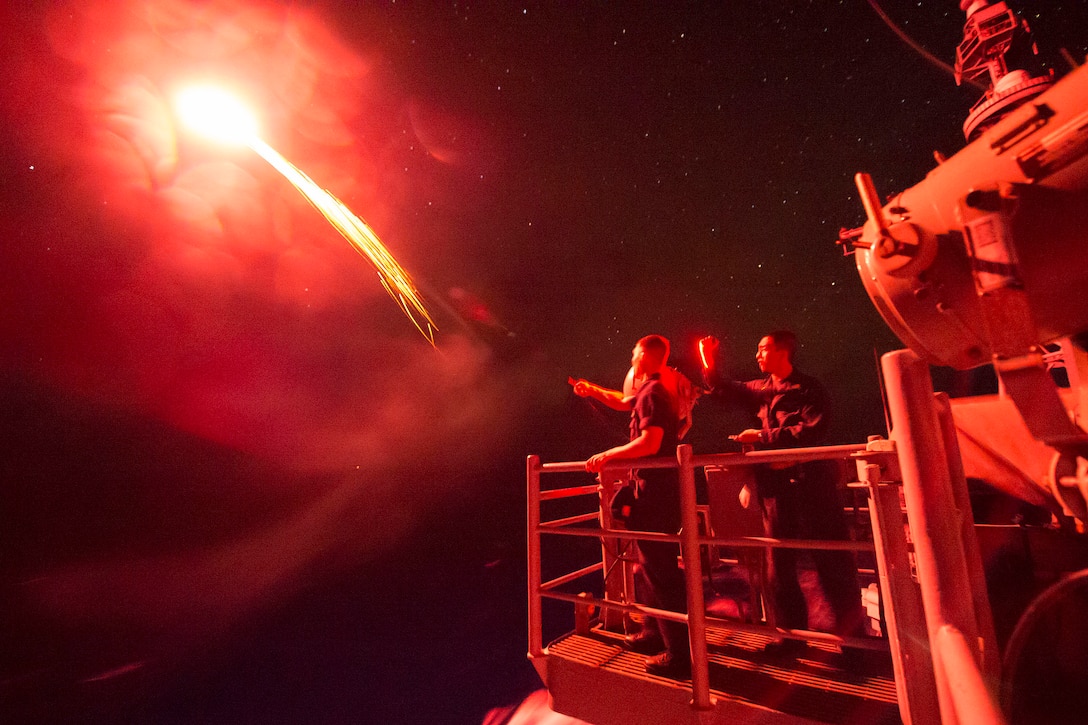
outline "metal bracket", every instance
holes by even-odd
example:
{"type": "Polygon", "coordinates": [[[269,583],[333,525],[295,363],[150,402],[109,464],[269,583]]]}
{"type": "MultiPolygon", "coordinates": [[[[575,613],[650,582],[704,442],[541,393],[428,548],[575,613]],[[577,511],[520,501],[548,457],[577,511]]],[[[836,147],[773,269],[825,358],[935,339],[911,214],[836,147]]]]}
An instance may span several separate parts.
{"type": "Polygon", "coordinates": [[[1059,395],[1057,387],[1048,371],[1027,296],[1022,286],[1010,221],[1016,210],[1017,194],[1015,185],[1003,185],[999,188],[973,190],[961,200],[958,209],[988,337],[990,341],[994,367],[1005,393],[1012,399],[1033,436],[1060,451],[1081,455],[1088,455],[1088,435],[1072,421],[1059,395]]]}

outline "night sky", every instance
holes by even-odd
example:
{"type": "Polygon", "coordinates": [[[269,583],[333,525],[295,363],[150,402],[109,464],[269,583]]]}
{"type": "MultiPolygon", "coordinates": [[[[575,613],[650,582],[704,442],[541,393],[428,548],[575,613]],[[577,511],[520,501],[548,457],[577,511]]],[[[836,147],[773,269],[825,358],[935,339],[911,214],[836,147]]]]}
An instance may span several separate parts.
{"type": "MultiPolygon", "coordinates": [[[[673,364],[696,375],[695,340],[708,333],[722,337],[726,368],[754,377],[754,348],[762,332],[788,326],[801,337],[798,366],[824,380],[837,404],[835,443],[885,432],[874,355],[898,348],[835,242],[840,229],[864,222],[852,175],[869,170],[882,196],[907,188],[963,145],[961,123],[980,91],[961,86],[898,38],[864,0],[706,3],[296,3],[93,0],[78,2],[8,2],[0,10],[0,280],[2,591],[0,702],[10,721],[479,723],[490,708],[513,705],[541,685],[525,656],[524,459],[578,460],[624,439],[626,420],[570,394],[568,374],[620,386],[634,341],[652,332],[673,340],[673,364]],[[216,81],[240,94],[260,119],[262,138],[367,221],[415,279],[440,329],[433,349],[391,301],[368,265],[280,175],[249,150],[215,145],[178,127],[170,104],[175,91],[194,81],[216,81]]],[[[1023,2],[1045,65],[1065,73],[1060,47],[1081,59],[1088,53],[1088,6],[1082,2],[1023,2]]],[[[882,7],[921,46],[951,64],[964,22],[956,1],[884,1],[882,7]]],[[[705,402],[696,409],[692,442],[698,452],[724,451],[725,435],[749,424],[705,402]]]]}

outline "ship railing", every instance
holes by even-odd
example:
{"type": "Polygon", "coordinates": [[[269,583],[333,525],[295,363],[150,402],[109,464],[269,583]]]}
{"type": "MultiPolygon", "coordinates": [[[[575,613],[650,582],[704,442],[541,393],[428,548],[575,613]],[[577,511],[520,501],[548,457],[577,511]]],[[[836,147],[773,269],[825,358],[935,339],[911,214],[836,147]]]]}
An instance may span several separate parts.
{"type": "MultiPolygon", "coordinates": [[[[731,468],[764,465],[787,465],[820,460],[858,459],[858,471],[869,476],[866,481],[871,487],[879,484],[879,472],[888,466],[894,468],[895,446],[868,445],[832,446],[738,453],[694,455],[689,445],[678,446],[676,458],[659,457],[624,461],[604,467],[602,480],[630,469],[677,468],[681,509],[681,530],[677,535],[619,529],[609,526],[605,505],[591,512],[549,520],[541,520],[542,502],[590,495],[601,497],[603,487],[596,484],[544,490],[541,485],[542,474],[585,472],[585,461],[542,463],[537,455],[527,457],[529,657],[533,658],[547,655],[543,639],[543,599],[570,602],[583,614],[591,609],[649,616],[684,623],[688,626],[692,671],[692,706],[696,709],[711,708],[706,631],[709,622],[736,630],[871,649],[888,649],[888,643],[869,637],[846,637],[803,629],[784,629],[754,623],[708,617],[704,600],[702,555],[703,547],[820,549],[876,552],[873,542],[855,541],[780,539],[760,536],[718,537],[700,532],[695,486],[694,467],[717,466],[731,468]],[[687,614],[609,598],[561,591],[561,587],[598,572],[608,575],[604,560],[546,581],[542,581],[541,542],[544,535],[574,536],[617,541],[669,541],[679,543],[685,577],[687,614]],[[599,521],[599,526],[584,525],[599,521]]],[[[898,589],[911,586],[908,582],[900,581],[898,589]]],[[[898,519],[899,534],[902,538],[902,518],[898,519]]],[[[905,559],[905,541],[899,554],[905,559]]],[[[897,492],[894,509],[899,512],[897,492]]]]}

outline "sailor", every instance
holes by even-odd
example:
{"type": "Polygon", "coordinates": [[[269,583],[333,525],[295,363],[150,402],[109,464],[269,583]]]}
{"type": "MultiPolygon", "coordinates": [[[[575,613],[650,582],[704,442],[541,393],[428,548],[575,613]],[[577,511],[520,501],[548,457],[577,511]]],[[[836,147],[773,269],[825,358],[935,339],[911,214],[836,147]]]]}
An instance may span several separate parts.
{"type": "MultiPolygon", "coordinates": [[[[830,400],[821,382],[797,369],[793,363],[798,340],[792,332],[781,330],[766,335],[758,342],[756,360],[764,377],[744,382],[722,378],[715,361],[720,344],[714,336],[701,339],[705,381],[712,397],[757,415],[761,422],[760,429],[747,429],[731,438],[759,449],[810,447],[826,443],[830,400]]],[[[765,534],[770,538],[848,540],[849,533],[838,488],[840,471],[834,461],[817,461],[795,465],[765,465],[755,468],[755,490],[741,489],[741,504],[747,508],[754,497],[761,509],[765,534]]],[[[864,620],[855,560],[849,551],[813,550],[812,556],[822,593],[836,616],[835,633],[845,636],[861,636],[864,620]]],[[[807,629],[808,607],[797,576],[798,549],[769,548],[766,575],[777,627],[785,629],[807,629]]],[[[782,638],[767,645],[768,654],[791,656],[804,651],[806,642],[782,638]]],[[[857,657],[857,650],[843,649],[848,658],[857,657]]]]}
{"type": "MultiPolygon", "coordinates": [[[[597,473],[611,461],[652,456],[675,456],[679,420],[672,396],[661,378],[669,348],[668,340],[658,335],[649,335],[638,341],[632,352],[631,366],[635,378],[645,378],[631,403],[630,442],[590,456],[586,464],[586,470],[597,473]]],[[[680,511],[678,473],[675,468],[638,470],[635,497],[626,523],[628,529],[673,534],[680,529],[680,511]]],[[[660,609],[686,613],[685,580],[678,564],[679,547],[675,542],[639,541],[637,545],[640,573],[647,585],[648,601],[643,604],[660,609]]],[[[656,653],[645,661],[646,672],[662,676],[685,677],[690,675],[690,652],[686,628],[681,622],[649,618],[641,633],[627,637],[628,644],[634,649],[645,654],[656,653]]]]}

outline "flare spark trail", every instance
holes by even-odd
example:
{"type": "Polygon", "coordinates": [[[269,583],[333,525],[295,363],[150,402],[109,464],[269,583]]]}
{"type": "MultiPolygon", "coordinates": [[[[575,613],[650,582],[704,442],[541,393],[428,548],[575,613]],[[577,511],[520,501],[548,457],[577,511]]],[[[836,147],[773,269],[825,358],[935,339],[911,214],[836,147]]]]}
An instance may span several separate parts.
{"type": "Polygon", "coordinates": [[[282,174],[328,221],[352,246],[358,253],[368,259],[375,269],[384,288],[420,332],[434,345],[434,333],[437,329],[420,296],[411,278],[383,244],[373,230],[341,201],[314,181],[259,138],[253,137],[246,143],[249,147],[282,174]]]}
{"type": "Polygon", "coordinates": [[[179,93],[177,106],[183,121],[194,130],[206,136],[225,142],[245,145],[279,171],[374,268],[385,290],[428,341],[434,346],[434,334],[437,329],[410,276],[396,260],[369,226],[336,197],[318,185],[308,176],[259,138],[255,119],[235,97],[220,88],[204,86],[196,86],[179,93]]]}

